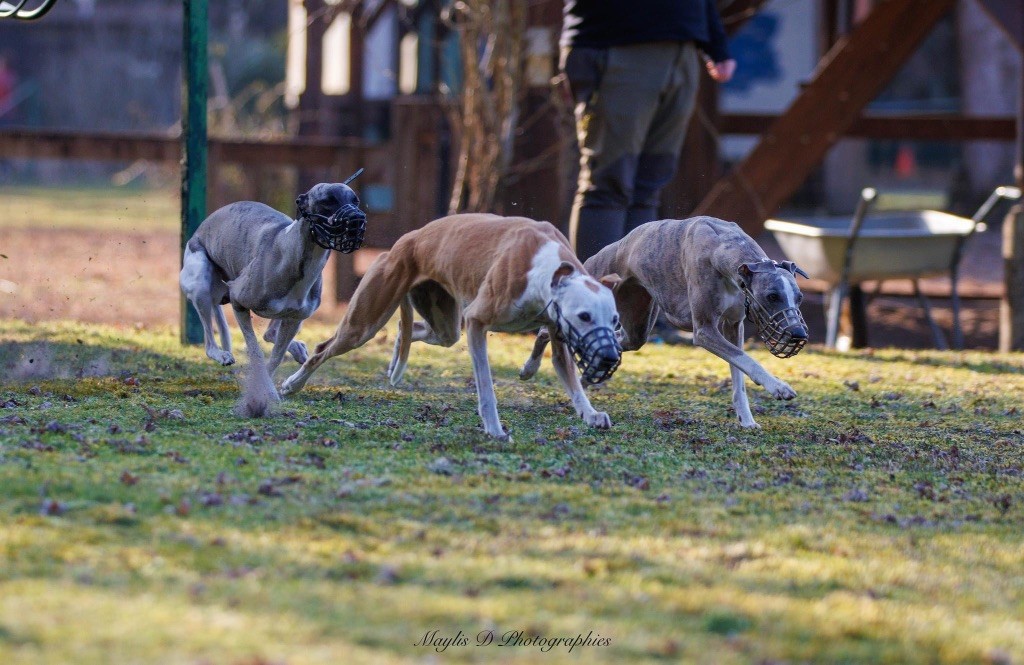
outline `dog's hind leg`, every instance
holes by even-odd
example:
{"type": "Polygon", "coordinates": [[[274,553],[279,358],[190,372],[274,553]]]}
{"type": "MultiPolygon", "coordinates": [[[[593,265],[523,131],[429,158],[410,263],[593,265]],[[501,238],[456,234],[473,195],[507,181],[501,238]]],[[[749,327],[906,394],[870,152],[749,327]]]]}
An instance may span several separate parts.
{"type": "Polygon", "coordinates": [[[462,312],[459,302],[438,283],[428,280],[413,287],[403,302],[401,309],[402,317],[392,359],[387,372],[394,386],[400,381],[408,359],[409,346],[413,342],[423,342],[427,344],[448,347],[452,346],[460,339],[462,312]],[[422,321],[413,321],[414,312],[418,312],[426,320],[422,321]]]}
{"type": "MultiPolygon", "coordinates": [[[[211,292],[214,278],[213,265],[203,250],[187,248],[183,258],[183,266],[179,276],[179,283],[183,292],[198,314],[203,328],[206,355],[224,366],[233,364],[235,360],[229,347],[225,350],[218,348],[212,325],[212,319],[215,307],[211,292]]],[[[223,323],[222,336],[226,336],[226,323],[223,323]]],[[[223,313],[218,319],[218,325],[222,325],[223,313]]]]}
{"type": "Polygon", "coordinates": [[[529,380],[534,376],[541,366],[544,352],[546,347],[550,341],[551,335],[547,328],[542,328],[538,333],[531,354],[520,370],[519,377],[522,380],[529,380]]]}
{"type": "Polygon", "coordinates": [[[483,323],[475,319],[466,319],[466,335],[472,362],[478,398],[478,412],[483,422],[484,429],[489,436],[502,440],[512,440],[502,426],[498,415],[496,398],[487,350],[486,328],[483,323]]]}
{"type": "MultiPolygon", "coordinates": [[[[308,358],[308,352],[305,343],[293,339],[301,326],[302,321],[299,320],[288,342],[286,350],[293,358],[297,362],[301,364],[305,362],[308,358]]],[[[275,344],[275,352],[277,341],[279,338],[281,326],[281,320],[276,319],[271,321],[266,330],[263,337],[265,341],[275,344]]],[[[271,370],[272,373],[277,370],[275,365],[271,370]]],[[[282,360],[284,351],[282,349],[282,360]]]]}
{"type": "MultiPolygon", "coordinates": [[[[732,386],[732,404],[742,427],[749,428],[758,428],[759,426],[754,419],[750,409],[748,397],[745,388],[745,375],[738,367],[730,363],[730,367],[732,386]]],[[[727,339],[741,349],[744,337],[743,322],[741,321],[735,324],[723,323],[724,333],[727,339]]]]}
{"type": "Polygon", "coordinates": [[[392,358],[389,364],[388,371],[389,382],[393,386],[397,385],[401,380],[406,368],[411,344],[414,340],[413,305],[408,295],[402,299],[400,307],[400,323],[398,333],[396,337],[392,358]]]}
{"type": "Polygon", "coordinates": [[[273,320],[264,335],[264,340],[272,341],[274,345],[268,365],[268,371],[272,377],[283,360],[286,352],[291,352],[294,358],[297,354],[293,349],[297,343],[302,346],[301,353],[306,354],[305,345],[300,342],[296,342],[294,338],[303,323],[300,319],[285,319],[283,320],[273,320]],[[270,335],[272,329],[274,334],[270,335]]]}
{"type": "Polygon", "coordinates": [[[552,363],[559,378],[571,400],[576,411],[589,426],[601,429],[607,429],[611,427],[611,419],[607,413],[596,411],[591,404],[579,380],[570,350],[564,342],[556,341],[552,344],[552,363]]]}
{"type": "Polygon", "coordinates": [[[402,262],[402,254],[396,254],[400,243],[395,248],[379,256],[371,266],[354,293],[344,317],[331,338],[317,345],[316,349],[299,370],[286,379],[281,387],[281,395],[288,395],[301,389],[319,366],[332,357],[343,354],[366,343],[382,328],[393,315],[408,292],[416,274],[402,262]]]}
{"type": "Polygon", "coordinates": [[[222,349],[230,354],[232,349],[231,338],[226,319],[222,306],[218,304],[215,299],[213,306],[214,317],[220,336],[222,349]]]}

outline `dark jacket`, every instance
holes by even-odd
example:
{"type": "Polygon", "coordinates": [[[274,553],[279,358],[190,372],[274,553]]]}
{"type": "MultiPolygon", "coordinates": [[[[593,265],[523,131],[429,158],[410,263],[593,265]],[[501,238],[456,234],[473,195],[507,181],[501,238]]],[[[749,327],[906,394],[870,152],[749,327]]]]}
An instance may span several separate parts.
{"type": "Polygon", "coordinates": [[[560,42],[562,47],[577,46],[603,48],[658,41],[694,41],[715,63],[729,59],[725,30],[713,0],[565,0],[563,29],[560,42]]]}

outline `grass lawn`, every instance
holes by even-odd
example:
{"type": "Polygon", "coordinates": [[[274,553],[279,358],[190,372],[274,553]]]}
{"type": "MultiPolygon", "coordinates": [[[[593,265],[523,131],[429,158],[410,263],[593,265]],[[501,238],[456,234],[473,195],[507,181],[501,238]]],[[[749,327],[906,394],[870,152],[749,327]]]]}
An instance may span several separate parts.
{"type": "MultiPolygon", "coordinates": [[[[616,423],[610,432],[590,431],[574,416],[548,364],[531,384],[515,378],[532,340],[494,335],[491,345],[500,411],[515,440],[501,444],[481,436],[465,345],[450,350],[415,345],[403,387],[388,388],[383,375],[391,345],[382,337],[326,367],[272,418],[249,422],[231,414],[238,387],[233,369],[216,366],[196,347],[183,349],[170,329],[140,332],[76,324],[0,322],[0,565],[0,663],[290,663],[502,662],[507,663],[746,662],[1022,662],[1024,656],[1024,461],[1020,405],[1024,387],[1024,356],[879,350],[842,356],[811,350],[785,362],[756,350],[755,356],[801,394],[793,403],[774,403],[753,387],[752,400],[762,431],[743,431],[732,421],[726,365],[701,350],[653,346],[629,355],[611,383],[591,397],[616,423]],[[547,638],[601,635],[610,645],[542,650],[541,645],[498,646],[508,630],[547,638]],[[466,635],[469,643],[437,651],[414,644],[435,629],[437,638],[466,635]],[[480,631],[494,631],[494,643],[476,647],[480,631]]],[[[311,325],[302,336],[308,343],[323,340],[330,329],[311,325]]]]}
{"type": "Polygon", "coordinates": [[[84,187],[0,186],[0,230],[27,229],[96,230],[132,232],[180,231],[180,192],[169,188],[162,189],[129,187],[84,187]]]}

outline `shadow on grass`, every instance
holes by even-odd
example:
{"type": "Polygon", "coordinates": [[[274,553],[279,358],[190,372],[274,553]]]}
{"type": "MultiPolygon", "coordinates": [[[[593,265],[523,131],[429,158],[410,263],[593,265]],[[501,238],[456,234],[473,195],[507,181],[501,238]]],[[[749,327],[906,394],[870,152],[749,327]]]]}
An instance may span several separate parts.
{"type": "Polygon", "coordinates": [[[128,376],[135,374],[162,371],[193,375],[198,371],[213,368],[207,363],[197,362],[138,348],[121,348],[87,343],[81,340],[74,343],[39,340],[22,342],[0,342],[0,374],[6,382],[21,383],[26,382],[128,376]]]}

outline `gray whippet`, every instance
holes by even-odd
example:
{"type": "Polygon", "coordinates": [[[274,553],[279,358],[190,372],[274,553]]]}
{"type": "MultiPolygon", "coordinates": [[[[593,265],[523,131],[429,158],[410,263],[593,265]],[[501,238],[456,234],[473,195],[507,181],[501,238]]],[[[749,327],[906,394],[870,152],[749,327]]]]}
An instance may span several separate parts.
{"type": "MultiPolygon", "coordinates": [[[[732,404],[742,427],[758,427],[750,410],[743,379],[744,374],[778,399],[790,400],[797,395],[789,385],[773,376],[743,350],[744,319],[749,316],[757,328],[757,334],[775,356],[792,357],[807,343],[807,328],[799,309],[802,297],[794,275],[807,275],[791,262],[772,262],[754,240],[735,224],[711,217],[697,217],[683,220],[663,220],[644,224],[586,261],[585,268],[597,278],[614,275],[620,278],[613,289],[621,318],[623,350],[637,350],[645,344],[661,309],[671,325],[694,333],[694,343],[730,363],[733,388],[732,404]]],[[[527,380],[536,373],[549,335],[543,330],[539,333],[533,352],[521,371],[520,377],[527,380]]]]}
{"type": "Polygon", "coordinates": [[[215,211],[203,222],[186,245],[179,281],[183,292],[199,314],[203,326],[207,356],[223,365],[234,364],[229,331],[220,305],[230,303],[245,340],[250,358],[262,364],[263,354],[253,328],[251,313],[271,320],[263,338],[274,345],[267,368],[272,375],[288,351],[297,362],[305,362],[308,356],[306,346],[294,338],[304,320],[316,310],[321,302],[322,272],[332,249],[350,253],[361,245],[367,216],[359,209],[359,198],[347,184],[360,174],[362,169],[343,183],[320,183],[297,198],[298,215],[295,220],[264,204],[250,201],[232,203],[215,211]],[[211,321],[215,317],[220,332],[221,348],[216,342],[211,321]]]}

